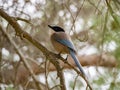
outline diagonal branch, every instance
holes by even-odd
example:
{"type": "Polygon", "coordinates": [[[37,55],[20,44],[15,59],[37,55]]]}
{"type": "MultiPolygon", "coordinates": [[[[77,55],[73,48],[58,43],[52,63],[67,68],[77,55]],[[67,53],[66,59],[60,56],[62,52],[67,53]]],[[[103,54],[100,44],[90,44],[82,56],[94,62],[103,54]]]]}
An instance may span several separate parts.
{"type": "MultiPolygon", "coordinates": [[[[58,75],[60,78],[60,83],[61,85],[60,86],[61,90],[66,90],[64,79],[64,75],[63,74],[62,69],[59,64],[57,60],[59,59],[56,54],[53,53],[49,51],[42,45],[36,40],[30,36],[27,32],[23,31],[20,26],[17,22],[16,19],[11,17],[1,9],[0,10],[0,15],[9,22],[9,23],[15,30],[17,34],[18,35],[23,39],[24,38],[28,40],[29,41],[34,45],[41,51],[42,51],[42,53],[47,57],[45,58],[49,59],[52,64],[56,67],[58,75]]],[[[23,61],[25,64],[27,67],[27,63],[26,65],[25,61],[23,61]]],[[[32,73],[31,70],[30,72],[32,73]]],[[[28,66],[27,68],[29,68],[28,66]]]]}

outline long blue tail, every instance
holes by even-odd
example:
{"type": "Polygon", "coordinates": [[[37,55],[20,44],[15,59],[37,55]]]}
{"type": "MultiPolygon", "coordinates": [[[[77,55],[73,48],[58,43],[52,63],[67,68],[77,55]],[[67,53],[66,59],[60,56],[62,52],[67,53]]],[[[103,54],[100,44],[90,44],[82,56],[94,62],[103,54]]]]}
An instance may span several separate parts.
{"type": "Polygon", "coordinates": [[[75,63],[79,69],[81,73],[85,76],[84,70],[82,68],[81,64],[79,62],[78,58],[76,57],[76,53],[72,50],[70,50],[70,54],[73,59],[74,59],[75,63]]]}

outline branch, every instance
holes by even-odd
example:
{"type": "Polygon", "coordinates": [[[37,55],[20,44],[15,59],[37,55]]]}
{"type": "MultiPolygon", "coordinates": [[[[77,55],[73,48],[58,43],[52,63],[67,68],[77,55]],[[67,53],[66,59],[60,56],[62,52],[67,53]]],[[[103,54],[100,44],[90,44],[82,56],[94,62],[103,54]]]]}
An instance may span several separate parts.
{"type": "Polygon", "coordinates": [[[109,11],[114,20],[119,27],[120,27],[120,24],[116,16],[114,15],[116,15],[113,10],[111,6],[110,5],[110,1],[106,0],[105,0],[109,11]]]}
{"type": "MultiPolygon", "coordinates": [[[[79,71],[80,70],[78,70],[70,64],[67,62],[61,57],[56,54],[53,53],[48,50],[36,40],[30,36],[27,32],[23,31],[19,25],[14,18],[12,18],[6,13],[1,9],[0,10],[0,15],[9,22],[11,26],[15,29],[16,33],[23,39],[24,38],[28,40],[29,41],[41,51],[42,51],[42,52],[46,57],[49,61],[50,59],[50,61],[56,68],[58,75],[60,78],[60,86],[61,90],[66,90],[64,76],[62,70],[62,69],[59,64],[58,59],[60,59],[65,63],[66,63],[78,73],[85,81],[87,85],[88,88],[89,86],[90,90],[92,90],[92,88],[87,80],[85,76],[82,75],[79,71]]],[[[23,62],[27,65],[24,60],[23,62]]],[[[30,73],[32,73],[31,70],[30,73]]],[[[29,68],[28,66],[27,68],[29,68]]]]}
{"type": "Polygon", "coordinates": [[[33,79],[36,84],[37,88],[40,90],[42,90],[41,87],[40,87],[38,82],[36,78],[35,77],[35,73],[34,75],[33,71],[28,63],[24,57],[24,56],[17,46],[16,44],[6,32],[5,34],[5,32],[0,25],[0,29],[2,30],[9,40],[13,46],[20,57],[24,64],[24,65],[27,69],[31,75],[33,79]]]}
{"type": "MultiPolygon", "coordinates": [[[[11,17],[1,9],[0,10],[0,15],[10,23],[10,24],[15,30],[17,34],[18,35],[23,39],[24,38],[28,40],[29,41],[41,51],[42,51],[42,52],[46,57],[49,61],[50,60],[51,63],[56,67],[58,75],[60,78],[60,83],[61,85],[60,86],[61,90],[66,90],[64,79],[64,76],[61,68],[57,60],[61,58],[58,58],[58,55],[55,54],[49,51],[42,45],[36,40],[30,36],[27,32],[23,31],[17,22],[16,19],[15,19],[11,17]]],[[[26,61],[22,61],[26,64],[26,66],[28,65],[24,62],[26,61]]],[[[28,66],[27,68],[29,68],[28,66]]]]}
{"type": "Polygon", "coordinates": [[[33,24],[29,22],[31,21],[23,18],[17,17],[11,17],[17,20],[19,20],[27,23],[31,25],[33,24]]]}

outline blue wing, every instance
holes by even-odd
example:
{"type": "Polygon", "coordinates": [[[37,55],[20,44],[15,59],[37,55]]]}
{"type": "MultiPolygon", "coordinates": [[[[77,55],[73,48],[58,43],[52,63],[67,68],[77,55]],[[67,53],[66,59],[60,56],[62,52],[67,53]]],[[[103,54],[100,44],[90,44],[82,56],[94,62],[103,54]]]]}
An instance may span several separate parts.
{"type": "Polygon", "coordinates": [[[85,75],[84,70],[82,68],[81,64],[79,62],[78,58],[76,56],[76,51],[74,46],[70,40],[66,38],[67,39],[64,39],[60,37],[59,38],[56,34],[56,37],[54,39],[58,42],[67,47],[68,47],[68,48],[70,52],[70,54],[74,61],[76,65],[79,69],[82,74],[85,75]]]}
{"type": "Polygon", "coordinates": [[[64,39],[57,39],[55,40],[62,44],[66,46],[75,52],[76,52],[74,45],[68,40],[64,39]]]}
{"type": "Polygon", "coordinates": [[[84,70],[82,68],[81,64],[80,64],[78,59],[75,54],[76,53],[75,48],[72,43],[68,40],[62,39],[57,39],[55,40],[62,44],[68,47],[70,52],[70,54],[75,62],[75,63],[79,69],[82,74],[85,75],[84,70]]]}

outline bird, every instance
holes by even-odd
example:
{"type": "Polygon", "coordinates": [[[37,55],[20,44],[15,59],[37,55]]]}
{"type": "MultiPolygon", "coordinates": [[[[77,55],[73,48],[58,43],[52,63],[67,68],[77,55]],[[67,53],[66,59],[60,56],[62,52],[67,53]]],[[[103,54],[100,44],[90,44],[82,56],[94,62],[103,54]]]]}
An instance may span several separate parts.
{"type": "Polygon", "coordinates": [[[76,65],[79,69],[81,73],[81,74],[85,76],[85,73],[82,67],[82,66],[79,61],[76,54],[77,54],[76,50],[72,42],[70,37],[68,37],[70,36],[66,34],[64,29],[58,26],[53,25],[55,26],[49,25],[47,26],[53,30],[55,32],[51,34],[50,39],[52,43],[52,44],[56,51],[60,54],[66,54],[71,55],[71,56],[73,59],[76,65]]]}

